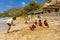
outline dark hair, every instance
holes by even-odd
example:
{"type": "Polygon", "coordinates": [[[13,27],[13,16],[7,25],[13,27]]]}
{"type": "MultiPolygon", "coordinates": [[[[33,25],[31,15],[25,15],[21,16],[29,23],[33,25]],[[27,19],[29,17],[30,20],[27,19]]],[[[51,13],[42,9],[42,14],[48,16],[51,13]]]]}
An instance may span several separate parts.
{"type": "Polygon", "coordinates": [[[16,20],[16,17],[13,17],[13,20],[16,20]]]}
{"type": "Polygon", "coordinates": [[[44,20],[45,23],[47,20],[44,20]]]}
{"type": "Polygon", "coordinates": [[[40,18],[39,21],[40,22],[41,22],[40,18]]]}

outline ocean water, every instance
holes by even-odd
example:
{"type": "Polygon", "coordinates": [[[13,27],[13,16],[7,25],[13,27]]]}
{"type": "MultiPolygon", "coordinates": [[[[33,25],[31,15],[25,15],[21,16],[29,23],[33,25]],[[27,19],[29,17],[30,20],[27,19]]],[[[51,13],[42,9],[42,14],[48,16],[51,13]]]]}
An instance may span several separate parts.
{"type": "Polygon", "coordinates": [[[9,19],[7,18],[0,18],[0,31],[2,31],[6,30],[6,29],[8,25],[7,26],[6,21],[9,19]]]}

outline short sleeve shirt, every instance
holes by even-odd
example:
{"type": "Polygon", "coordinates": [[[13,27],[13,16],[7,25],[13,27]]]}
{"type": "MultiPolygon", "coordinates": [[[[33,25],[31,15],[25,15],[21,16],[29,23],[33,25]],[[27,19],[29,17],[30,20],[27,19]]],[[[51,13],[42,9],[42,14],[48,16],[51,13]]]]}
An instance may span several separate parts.
{"type": "Polygon", "coordinates": [[[13,20],[12,18],[10,19],[9,20],[8,18],[7,23],[11,24],[13,20]]]}

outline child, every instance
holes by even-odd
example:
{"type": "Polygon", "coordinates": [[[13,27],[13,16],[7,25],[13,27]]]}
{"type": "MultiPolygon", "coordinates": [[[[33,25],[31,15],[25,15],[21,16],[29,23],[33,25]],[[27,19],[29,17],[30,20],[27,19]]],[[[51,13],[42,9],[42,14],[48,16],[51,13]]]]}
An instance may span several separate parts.
{"type": "Polygon", "coordinates": [[[42,23],[40,19],[39,20],[39,26],[42,26],[42,23]]]}
{"type": "Polygon", "coordinates": [[[29,24],[30,31],[31,30],[33,30],[37,27],[33,24],[29,24]]]}
{"type": "Polygon", "coordinates": [[[28,21],[26,16],[25,20],[25,24],[28,24],[28,21]]]}
{"type": "Polygon", "coordinates": [[[37,27],[36,26],[34,23],[32,26],[33,30],[37,27]]]}
{"type": "Polygon", "coordinates": [[[27,20],[29,21],[30,19],[28,16],[27,20]]]}
{"type": "Polygon", "coordinates": [[[28,24],[30,25],[27,27],[31,28],[29,29],[32,30],[32,24],[28,24]]]}
{"type": "Polygon", "coordinates": [[[25,20],[25,24],[28,24],[27,20],[25,20]]]}
{"type": "Polygon", "coordinates": [[[35,20],[34,24],[37,25],[37,20],[35,20]]]}
{"type": "Polygon", "coordinates": [[[49,27],[47,20],[45,20],[44,23],[45,27],[46,25],[48,29],[49,27]]]}
{"type": "Polygon", "coordinates": [[[7,32],[8,33],[9,33],[9,29],[10,30],[12,25],[14,25],[13,22],[15,19],[16,21],[16,17],[14,17],[12,18],[7,20],[7,25],[9,26],[7,32]]]}

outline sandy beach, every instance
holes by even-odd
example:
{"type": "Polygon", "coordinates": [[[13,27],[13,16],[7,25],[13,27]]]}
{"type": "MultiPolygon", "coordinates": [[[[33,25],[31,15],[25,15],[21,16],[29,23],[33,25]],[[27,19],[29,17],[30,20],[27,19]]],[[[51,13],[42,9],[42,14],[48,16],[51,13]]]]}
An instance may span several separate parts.
{"type": "MultiPolygon", "coordinates": [[[[13,23],[17,25],[13,26],[12,27],[10,31],[10,33],[6,33],[6,31],[0,33],[0,40],[60,40],[60,20],[57,16],[57,19],[53,17],[54,18],[49,17],[47,18],[45,19],[47,19],[49,24],[49,28],[45,28],[37,26],[35,30],[33,31],[29,30],[28,25],[26,24],[24,24],[24,19],[22,18],[17,18],[17,20],[13,23]]],[[[42,17],[42,21],[43,20],[46,18],[42,17]]]]}

